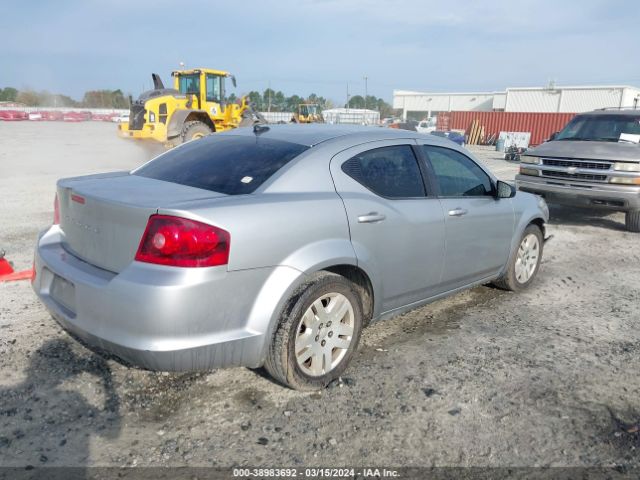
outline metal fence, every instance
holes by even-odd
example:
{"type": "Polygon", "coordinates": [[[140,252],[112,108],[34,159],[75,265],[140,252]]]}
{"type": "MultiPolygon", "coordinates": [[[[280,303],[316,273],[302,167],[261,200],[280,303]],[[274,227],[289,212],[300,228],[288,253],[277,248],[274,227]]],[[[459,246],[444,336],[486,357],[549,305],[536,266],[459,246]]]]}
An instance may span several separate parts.
{"type": "Polygon", "coordinates": [[[330,110],[324,110],[322,113],[324,119],[326,123],[335,124],[347,124],[370,125],[376,125],[380,123],[380,113],[376,111],[361,109],[332,109],[330,110]]]}
{"type": "Polygon", "coordinates": [[[268,123],[272,124],[283,123],[289,123],[293,116],[293,112],[260,112],[261,115],[266,119],[268,123]]]}

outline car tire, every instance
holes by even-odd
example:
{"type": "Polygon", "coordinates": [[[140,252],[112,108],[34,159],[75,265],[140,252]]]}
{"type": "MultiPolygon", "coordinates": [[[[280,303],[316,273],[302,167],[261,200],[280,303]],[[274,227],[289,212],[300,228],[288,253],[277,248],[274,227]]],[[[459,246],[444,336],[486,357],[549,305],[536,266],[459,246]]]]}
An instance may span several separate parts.
{"type": "Polygon", "coordinates": [[[519,291],[528,287],[536,277],[540,267],[543,253],[544,241],[541,229],[536,224],[530,224],[524,231],[517,248],[510,259],[506,271],[503,276],[493,282],[493,285],[504,290],[519,291]]]}
{"type": "Polygon", "coordinates": [[[193,140],[199,139],[212,133],[211,128],[206,124],[200,121],[191,121],[184,124],[182,136],[183,143],[193,140]]]}
{"type": "Polygon", "coordinates": [[[627,211],[625,217],[625,221],[626,229],[631,232],[640,233],[640,210],[633,211],[627,211]]]}
{"type": "Polygon", "coordinates": [[[357,348],[363,324],[363,311],[360,298],[356,292],[352,283],[344,277],[330,272],[320,272],[315,274],[292,295],[284,309],[271,341],[264,366],[268,373],[278,382],[295,390],[315,390],[322,389],[343,373],[357,348]],[[340,308],[339,312],[333,312],[333,308],[340,308]],[[344,316],[340,315],[344,309],[344,316]]]}

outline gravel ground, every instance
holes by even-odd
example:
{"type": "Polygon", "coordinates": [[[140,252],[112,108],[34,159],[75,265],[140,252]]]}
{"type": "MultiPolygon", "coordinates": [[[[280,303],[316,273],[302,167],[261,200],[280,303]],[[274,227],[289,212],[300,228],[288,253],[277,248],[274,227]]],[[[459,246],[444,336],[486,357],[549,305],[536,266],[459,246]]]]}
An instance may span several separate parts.
{"type": "MultiPolygon", "coordinates": [[[[595,214],[567,208],[553,208],[549,231],[555,237],[546,246],[543,265],[536,283],[525,293],[513,294],[482,286],[365,329],[360,349],[342,381],[319,393],[300,393],[276,386],[262,372],[239,368],[200,374],[162,374],[128,368],[113,360],[96,356],[65,334],[38,303],[27,282],[0,284],[0,466],[117,466],[221,466],[240,465],[303,466],[384,465],[457,466],[640,466],[640,382],[640,261],[639,236],[625,232],[621,214],[595,214]]],[[[36,231],[50,223],[55,179],[62,176],[132,168],[149,157],[138,145],[116,138],[113,124],[0,122],[0,245],[19,270],[30,267],[36,231]]],[[[500,159],[490,148],[473,149],[503,179],[512,179],[517,167],[500,159]]]]}

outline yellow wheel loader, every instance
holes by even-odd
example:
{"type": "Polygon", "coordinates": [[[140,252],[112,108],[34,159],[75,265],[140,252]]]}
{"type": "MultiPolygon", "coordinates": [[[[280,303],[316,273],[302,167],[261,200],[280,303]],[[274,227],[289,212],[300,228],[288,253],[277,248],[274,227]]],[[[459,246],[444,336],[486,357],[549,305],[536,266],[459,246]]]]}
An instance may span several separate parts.
{"type": "Polygon", "coordinates": [[[266,122],[261,115],[253,110],[246,97],[242,98],[239,103],[226,103],[225,98],[225,80],[229,77],[235,87],[235,77],[226,71],[198,68],[189,70],[180,70],[172,72],[174,85],[172,89],[164,87],[163,82],[157,74],[152,74],[154,89],[142,93],[137,100],[131,102],[129,122],[117,126],[121,137],[158,142],[168,148],[212,133],[266,122]]]}
{"type": "Polygon", "coordinates": [[[295,112],[291,120],[292,123],[325,123],[321,113],[320,108],[318,104],[313,104],[307,103],[305,104],[298,104],[298,112],[295,112]]]}

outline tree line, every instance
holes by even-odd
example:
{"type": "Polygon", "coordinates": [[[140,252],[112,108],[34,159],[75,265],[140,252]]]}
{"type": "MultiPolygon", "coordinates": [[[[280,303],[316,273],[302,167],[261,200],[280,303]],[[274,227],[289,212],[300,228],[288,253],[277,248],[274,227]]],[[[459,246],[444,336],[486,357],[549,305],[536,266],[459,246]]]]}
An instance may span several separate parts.
{"type": "MultiPolygon", "coordinates": [[[[129,98],[120,89],[114,90],[94,90],[86,92],[80,102],[66,95],[54,94],[47,91],[20,90],[10,87],[0,88],[0,101],[18,102],[31,107],[68,107],[91,108],[120,109],[129,109],[129,98]]],[[[319,104],[321,111],[335,107],[334,103],[327,99],[314,93],[305,97],[295,94],[287,97],[282,91],[277,91],[268,88],[261,93],[257,91],[248,92],[248,97],[258,111],[287,112],[294,112],[298,110],[298,105],[305,103],[319,104]]],[[[360,109],[365,108],[379,111],[382,118],[392,116],[394,112],[392,107],[381,98],[370,95],[365,98],[359,95],[355,95],[349,99],[348,104],[338,105],[348,108],[360,109]]],[[[237,101],[236,94],[231,94],[227,100],[231,102],[237,101]]]]}
{"type": "Polygon", "coordinates": [[[129,109],[129,100],[125,96],[121,90],[103,90],[87,91],[80,102],[66,95],[51,93],[47,91],[37,91],[29,89],[23,90],[18,90],[12,87],[5,88],[0,88],[0,101],[5,101],[21,103],[30,107],[68,107],[91,108],[120,109],[129,109]]]}
{"type": "MultiPolygon", "coordinates": [[[[287,96],[281,91],[276,91],[268,88],[261,93],[257,91],[251,91],[247,95],[258,111],[287,112],[296,112],[299,104],[309,103],[319,105],[320,109],[323,110],[334,108],[336,105],[328,99],[313,93],[306,97],[302,97],[298,95],[287,96]]],[[[350,98],[348,104],[340,105],[341,107],[359,109],[365,108],[379,111],[382,117],[393,116],[393,107],[380,98],[370,95],[366,96],[366,102],[363,96],[357,95],[350,98]]],[[[231,95],[228,101],[236,101],[235,95],[231,95]]]]}
{"type": "Polygon", "coordinates": [[[348,105],[345,105],[345,107],[351,108],[376,110],[380,112],[381,118],[392,117],[396,113],[391,105],[386,102],[381,98],[377,98],[371,95],[366,95],[366,101],[363,96],[355,95],[349,99],[348,105]]]}

